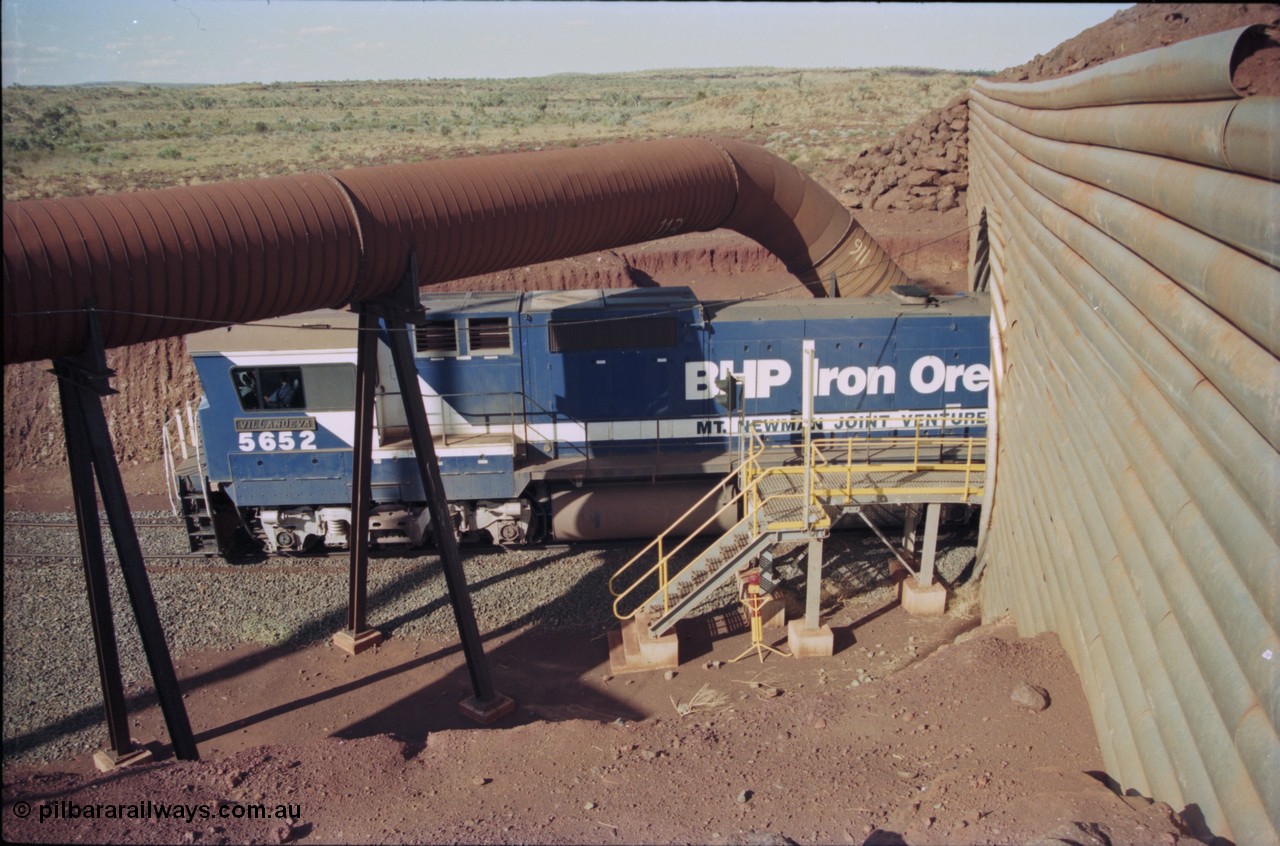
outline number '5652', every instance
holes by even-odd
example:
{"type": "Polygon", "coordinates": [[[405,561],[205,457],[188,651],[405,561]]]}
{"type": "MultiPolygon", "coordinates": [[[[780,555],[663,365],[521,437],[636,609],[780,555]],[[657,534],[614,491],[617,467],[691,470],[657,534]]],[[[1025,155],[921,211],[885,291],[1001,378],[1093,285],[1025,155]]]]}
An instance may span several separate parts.
{"type": "Polygon", "coordinates": [[[263,431],[258,433],[240,432],[238,438],[238,446],[240,451],[270,451],[281,450],[286,451],[298,449],[305,450],[315,450],[315,431],[304,431],[297,433],[289,431],[263,431]]]}

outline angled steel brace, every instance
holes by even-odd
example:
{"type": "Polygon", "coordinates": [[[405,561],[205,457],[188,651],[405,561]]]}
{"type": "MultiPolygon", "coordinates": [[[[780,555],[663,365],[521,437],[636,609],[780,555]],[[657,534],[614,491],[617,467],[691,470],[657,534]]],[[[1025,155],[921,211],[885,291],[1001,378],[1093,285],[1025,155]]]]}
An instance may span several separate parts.
{"type": "Polygon", "coordinates": [[[108,587],[106,565],[93,481],[96,477],[142,644],[177,759],[197,761],[199,756],[154,599],[102,407],[102,397],[116,393],[108,381],[115,373],[107,367],[95,306],[88,303],[89,342],[80,355],[56,358],[52,372],[57,376],[60,400],[100,681],[103,691],[112,760],[121,760],[137,751],[130,737],[108,587]]]}

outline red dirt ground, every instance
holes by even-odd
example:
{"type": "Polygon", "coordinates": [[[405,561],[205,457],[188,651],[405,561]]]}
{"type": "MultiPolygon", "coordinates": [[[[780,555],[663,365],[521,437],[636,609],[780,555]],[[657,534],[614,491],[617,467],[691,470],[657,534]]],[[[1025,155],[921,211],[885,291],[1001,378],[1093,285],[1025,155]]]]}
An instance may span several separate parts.
{"type": "MultiPolygon", "coordinates": [[[[882,598],[848,605],[832,615],[839,650],[833,658],[728,662],[747,645],[745,633],[714,634],[704,627],[685,632],[688,657],[670,680],[662,672],[609,677],[604,640],[529,630],[485,643],[496,686],[519,701],[515,713],[484,729],[460,716],[454,705],[470,691],[456,644],[395,640],[354,659],[325,644],[280,655],[260,646],[183,657],[177,667],[203,759],[199,764],[165,760],[103,775],[85,758],[34,771],[5,769],[3,832],[6,841],[171,843],[380,842],[463,843],[1176,843],[1185,836],[1168,806],[1115,795],[1101,781],[1102,764],[1075,673],[1052,635],[1020,640],[1010,625],[975,630],[950,643],[969,624],[962,616],[914,620],[882,598]],[[194,820],[38,819],[65,810],[61,802],[126,805],[146,800],[205,808],[194,820]],[[258,804],[297,812],[293,821],[220,819],[219,810],[258,804]],[[1019,706],[1010,694],[1022,682],[1047,690],[1051,705],[1041,712],[1019,706]],[[719,709],[679,716],[674,705],[688,702],[704,688],[725,698],[719,709]],[[880,679],[849,687],[863,669],[880,679]]],[[[166,737],[155,706],[133,715],[132,731],[139,739],[166,737]]]]}

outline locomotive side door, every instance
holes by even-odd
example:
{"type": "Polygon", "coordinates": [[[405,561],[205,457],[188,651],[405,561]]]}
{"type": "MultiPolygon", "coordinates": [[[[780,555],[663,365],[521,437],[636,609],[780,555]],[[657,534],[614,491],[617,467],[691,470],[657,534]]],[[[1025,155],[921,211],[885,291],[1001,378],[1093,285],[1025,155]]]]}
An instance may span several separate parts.
{"type": "Polygon", "coordinates": [[[374,429],[377,435],[376,443],[382,445],[409,438],[409,433],[407,417],[399,388],[390,346],[380,337],[377,347],[377,371],[378,379],[375,391],[374,418],[374,429]]]}

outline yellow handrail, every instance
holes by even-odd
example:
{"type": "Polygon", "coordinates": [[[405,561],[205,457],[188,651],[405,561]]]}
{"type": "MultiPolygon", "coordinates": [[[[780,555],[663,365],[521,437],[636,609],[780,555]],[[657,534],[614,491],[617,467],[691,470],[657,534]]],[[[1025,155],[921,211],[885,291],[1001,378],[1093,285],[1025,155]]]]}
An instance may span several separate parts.
{"type": "MultiPolygon", "coordinates": [[[[751,469],[755,464],[759,453],[753,449],[747,456],[741,469],[732,471],[675,520],[672,525],[615,572],[609,582],[609,588],[612,595],[616,597],[621,596],[615,587],[616,580],[625,573],[637,562],[657,546],[659,558],[668,558],[684,546],[688,539],[699,533],[717,519],[728,506],[737,502],[742,496],[742,491],[728,504],[719,509],[715,514],[687,536],[685,541],[665,556],[662,551],[663,541],[688,519],[693,514],[712,498],[731,486],[738,478],[740,472],[750,475],[751,469]]],[[[645,577],[651,574],[651,570],[645,577]]]]}
{"type": "MultiPolygon", "coordinates": [[[[921,421],[916,420],[914,436],[888,436],[874,438],[877,455],[910,448],[910,460],[872,462],[872,439],[865,439],[866,462],[854,461],[854,450],[859,438],[849,438],[834,458],[843,452],[844,466],[835,465],[818,442],[811,444],[811,461],[803,461],[805,453],[801,450],[802,465],[782,463],[795,461],[795,444],[767,444],[763,436],[769,432],[749,431],[750,448],[740,467],[724,477],[667,529],[615,572],[609,581],[615,617],[628,620],[661,594],[664,613],[670,610],[669,586],[696,564],[723,538],[712,540],[706,548],[675,574],[670,573],[670,562],[707,528],[721,520],[728,510],[742,505],[742,520],[735,519],[735,526],[748,519],[749,541],[754,541],[771,528],[793,528],[790,521],[765,521],[768,504],[787,498],[804,499],[804,493],[792,492],[774,494],[761,499],[763,480],[774,475],[792,475],[809,472],[820,464],[825,472],[844,472],[844,488],[815,487],[810,493],[810,505],[820,508],[824,498],[837,495],[852,496],[891,493],[899,488],[854,487],[854,475],[867,476],[892,473],[965,470],[963,488],[954,485],[902,488],[913,492],[961,496],[967,501],[981,489],[973,487],[972,474],[985,471],[985,462],[974,463],[974,450],[985,438],[943,436],[921,437],[921,421]],[[667,549],[669,536],[713,497],[722,495],[738,479],[739,491],[703,523],[691,531],[673,548],[667,549]],[[656,574],[659,588],[626,614],[620,613],[620,603],[656,574]],[[656,551],[657,561],[621,591],[616,587],[619,579],[656,551]],[[789,452],[791,459],[782,459],[777,466],[766,466],[765,453],[789,452]],[[948,448],[963,450],[964,459],[950,462],[942,460],[948,448]],[[936,447],[938,460],[921,462],[921,451],[930,454],[936,447]]],[[[824,518],[818,524],[826,526],[830,521],[824,518]]]]}
{"type": "MultiPolygon", "coordinates": [[[[671,582],[678,580],[683,574],[699,562],[702,557],[724,537],[717,538],[706,549],[673,575],[668,572],[669,559],[693,538],[691,534],[669,555],[662,558],[639,577],[626,590],[615,594],[613,609],[616,618],[620,620],[630,619],[642,608],[658,595],[662,593],[664,614],[670,610],[668,588],[671,582]],[[619,609],[620,602],[655,573],[659,576],[659,589],[647,597],[628,613],[622,614],[619,609]]],[[[766,497],[760,504],[760,508],[753,510],[746,519],[752,519],[749,541],[755,541],[768,527],[761,529],[759,522],[759,516],[772,501],[791,498],[802,499],[804,494],[796,493],[783,493],[766,497]]],[[[744,490],[731,502],[725,505],[717,515],[709,520],[708,524],[746,494],[744,490]]],[[[760,478],[767,476],[772,471],[767,471],[760,478]]]]}
{"type": "MultiPolygon", "coordinates": [[[[628,619],[659,592],[663,593],[665,611],[667,598],[666,591],[670,581],[667,568],[671,558],[689,544],[700,531],[713,523],[728,509],[735,506],[745,495],[747,491],[741,491],[731,501],[723,506],[711,517],[695,530],[688,535],[668,554],[659,556],[658,561],[642,574],[627,588],[620,592],[614,589],[613,582],[624,571],[646,554],[656,543],[652,543],[620,568],[610,581],[610,589],[615,598],[613,605],[615,615],[620,619],[628,619]],[[659,579],[659,589],[638,605],[636,609],[626,615],[619,614],[618,607],[621,601],[639,587],[647,579],[657,572],[659,579]]],[[[661,537],[665,537],[668,532],[664,532],[661,537]]]]}

